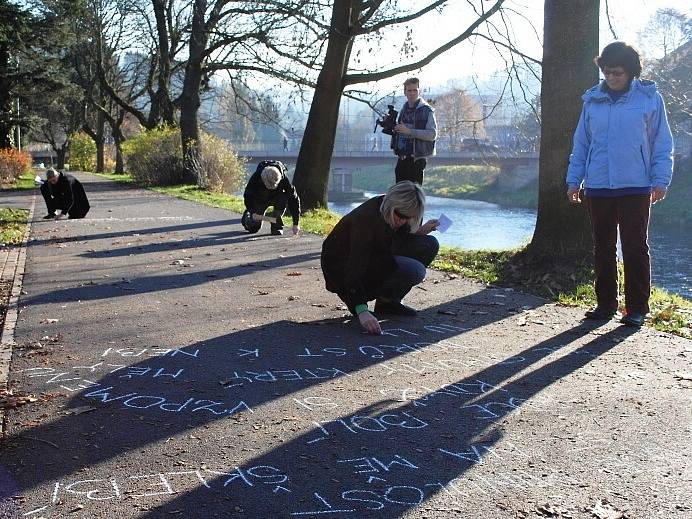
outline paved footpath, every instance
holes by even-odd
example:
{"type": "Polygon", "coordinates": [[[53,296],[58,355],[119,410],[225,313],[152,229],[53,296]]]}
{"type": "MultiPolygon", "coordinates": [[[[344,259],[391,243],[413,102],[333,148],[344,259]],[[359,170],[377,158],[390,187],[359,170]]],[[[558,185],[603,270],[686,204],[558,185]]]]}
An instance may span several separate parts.
{"type": "MultiPolygon", "coordinates": [[[[93,206],[87,220],[44,222],[42,201],[37,200],[29,241],[9,382],[14,393],[33,394],[39,401],[8,411],[0,447],[0,518],[230,518],[505,518],[536,517],[605,518],[692,518],[692,428],[690,367],[692,341],[645,329],[638,332],[614,322],[602,325],[580,322],[581,312],[516,292],[434,272],[406,301],[423,310],[418,318],[385,321],[383,337],[364,336],[335,296],[324,290],[319,265],[320,237],[281,238],[243,233],[238,215],[80,174],[93,206]]],[[[30,198],[3,193],[0,205],[30,203],[30,198]]]]}

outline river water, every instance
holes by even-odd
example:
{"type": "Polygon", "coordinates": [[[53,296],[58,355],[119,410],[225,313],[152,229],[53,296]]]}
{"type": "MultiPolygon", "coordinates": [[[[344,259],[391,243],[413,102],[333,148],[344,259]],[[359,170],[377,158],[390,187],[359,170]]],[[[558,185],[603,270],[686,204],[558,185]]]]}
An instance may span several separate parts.
{"type": "MultiPolygon", "coordinates": [[[[478,201],[441,198],[432,196],[426,196],[427,204],[425,219],[438,218],[442,212],[454,222],[446,233],[434,233],[442,245],[460,247],[466,249],[498,249],[513,248],[527,244],[530,240],[534,230],[536,218],[536,211],[531,209],[502,207],[495,204],[478,201]]],[[[650,242],[652,258],[652,272],[653,284],[692,299],[692,234],[681,226],[667,226],[656,224],[654,216],[650,234],[650,242]]],[[[359,203],[330,203],[328,208],[342,215],[356,207],[359,203]]]]}

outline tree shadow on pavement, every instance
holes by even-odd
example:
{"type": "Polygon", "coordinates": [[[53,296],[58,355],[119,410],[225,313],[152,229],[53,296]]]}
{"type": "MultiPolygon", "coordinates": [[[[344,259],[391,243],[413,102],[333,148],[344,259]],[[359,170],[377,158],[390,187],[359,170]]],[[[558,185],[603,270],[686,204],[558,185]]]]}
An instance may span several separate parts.
{"type": "MultiPolygon", "coordinates": [[[[205,228],[227,226],[240,224],[240,219],[233,214],[229,219],[215,220],[197,220],[192,223],[188,223],[166,226],[139,228],[135,225],[123,231],[104,232],[100,233],[67,236],[63,237],[55,237],[44,239],[30,238],[28,245],[32,246],[47,245],[61,243],[77,242],[128,237],[132,237],[136,235],[144,236],[149,235],[160,234],[168,236],[170,233],[201,230],[205,228]]],[[[140,221],[144,223],[158,220],[154,217],[148,218],[143,217],[140,221]]],[[[87,217],[87,218],[76,223],[87,224],[94,222],[87,217]]],[[[175,222],[181,219],[172,217],[171,216],[170,221],[175,222]]],[[[76,221],[63,220],[62,223],[67,222],[71,223],[76,221]]],[[[109,220],[101,220],[101,222],[106,222],[109,220]]],[[[52,222],[48,220],[47,225],[52,222]]],[[[119,221],[114,218],[114,222],[119,221]]],[[[137,223],[136,219],[133,223],[137,223]]]]}
{"type": "Polygon", "coordinates": [[[435,450],[421,456],[417,450],[438,445],[450,452],[469,451],[472,442],[490,448],[503,437],[494,424],[510,413],[532,404],[540,391],[602,355],[633,331],[619,327],[530,372],[514,377],[593,331],[598,326],[588,321],[517,352],[516,344],[506,344],[507,354],[489,354],[487,346],[466,339],[465,333],[507,317],[499,312],[442,319],[437,310],[483,303],[488,295],[483,291],[426,310],[422,318],[399,324],[394,320],[384,336],[358,336],[339,319],[308,324],[281,321],[235,332],[176,349],[169,347],[120,348],[112,346],[58,367],[36,367],[23,372],[28,381],[44,384],[41,389],[73,395],[53,421],[36,426],[17,427],[7,438],[3,462],[25,490],[49,482],[55,494],[35,507],[88,501],[88,505],[114,506],[128,495],[127,485],[147,510],[170,497],[174,478],[177,497],[150,512],[148,518],[203,508],[205,516],[280,517],[342,512],[357,518],[376,513],[395,518],[437,492],[472,466],[468,455],[455,456],[435,450]],[[374,485],[353,468],[369,456],[403,469],[391,491],[388,470],[381,467],[374,485]],[[468,374],[450,385],[449,380],[460,371],[468,374]],[[98,464],[116,462],[100,475],[98,464]],[[315,495],[326,497],[334,512],[315,495]]]}
{"type": "Polygon", "coordinates": [[[252,263],[245,263],[224,268],[217,268],[205,270],[194,270],[170,274],[135,277],[126,280],[126,285],[121,281],[108,280],[103,283],[84,284],[80,286],[54,290],[34,296],[27,296],[22,299],[22,304],[33,305],[62,303],[80,301],[90,301],[129,296],[174,289],[194,287],[209,282],[210,278],[219,279],[227,279],[249,275],[262,270],[292,266],[311,261],[319,258],[319,252],[310,252],[298,255],[262,260],[252,263]],[[123,285],[128,291],[123,291],[123,285]]]}

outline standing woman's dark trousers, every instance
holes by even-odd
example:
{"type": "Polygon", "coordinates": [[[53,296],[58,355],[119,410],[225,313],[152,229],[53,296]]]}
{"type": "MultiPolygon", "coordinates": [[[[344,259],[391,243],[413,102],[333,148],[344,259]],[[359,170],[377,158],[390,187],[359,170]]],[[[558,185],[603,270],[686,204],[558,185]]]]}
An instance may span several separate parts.
{"type": "Polygon", "coordinates": [[[587,197],[587,203],[594,243],[594,257],[596,281],[595,286],[598,307],[608,310],[617,310],[618,305],[617,300],[618,287],[617,282],[617,232],[619,226],[623,258],[625,279],[624,288],[627,312],[649,313],[650,282],[651,278],[648,238],[648,229],[650,213],[650,195],[631,195],[616,197],[587,197]]]}

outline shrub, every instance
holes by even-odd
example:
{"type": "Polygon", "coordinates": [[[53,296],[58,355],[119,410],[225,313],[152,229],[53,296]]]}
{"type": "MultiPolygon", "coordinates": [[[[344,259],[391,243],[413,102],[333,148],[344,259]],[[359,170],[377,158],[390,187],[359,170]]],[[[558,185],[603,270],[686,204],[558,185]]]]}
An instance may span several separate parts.
{"type": "Polygon", "coordinates": [[[31,171],[32,157],[28,152],[22,151],[12,148],[0,149],[0,181],[4,183],[14,183],[22,174],[31,171]]]}
{"type": "Polygon", "coordinates": [[[69,160],[71,169],[76,170],[93,172],[96,168],[96,145],[93,139],[84,132],[78,132],[71,135],[69,146],[69,160]]]}
{"type": "Polygon", "coordinates": [[[157,185],[173,185],[181,182],[183,177],[183,165],[180,133],[178,128],[170,126],[162,126],[155,129],[145,131],[129,139],[123,143],[122,147],[126,163],[126,168],[136,182],[146,186],[157,185]]]}
{"type": "Polygon", "coordinates": [[[226,141],[208,133],[202,132],[202,147],[201,154],[192,160],[197,179],[197,185],[201,188],[217,192],[233,193],[240,189],[245,178],[246,166],[245,161],[237,156],[226,141]]]}
{"type": "MultiPolygon", "coordinates": [[[[161,186],[179,184],[183,182],[184,170],[180,132],[176,127],[163,127],[146,131],[124,142],[123,147],[127,169],[135,181],[144,185],[151,185],[161,186]]],[[[239,189],[245,178],[245,162],[234,153],[226,142],[215,136],[202,132],[202,153],[192,160],[192,166],[196,173],[196,182],[199,187],[218,192],[234,192],[239,189]]]]}

